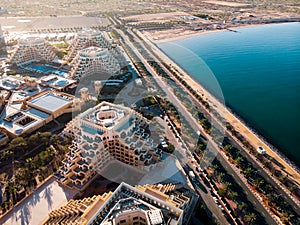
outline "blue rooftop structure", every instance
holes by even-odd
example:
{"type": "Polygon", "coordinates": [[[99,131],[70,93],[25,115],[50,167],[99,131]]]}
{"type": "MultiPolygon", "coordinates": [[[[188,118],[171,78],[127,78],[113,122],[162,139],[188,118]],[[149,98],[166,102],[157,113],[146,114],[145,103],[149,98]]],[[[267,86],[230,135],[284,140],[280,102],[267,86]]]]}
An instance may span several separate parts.
{"type": "Polygon", "coordinates": [[[47,94],[30,101],[30,102],[34,108],[35,106],[36,108],[45,110],[47,112],[54,112],[70,103],[70,100],[63,98],[59,96],[54,95],[54,94],[49,93],[47,94]]]}
{"type": "Polygon", "coordinates": [[[51,114],[48,114],[39,110],[32,108],[29,110],[28,109],[28,113],[32,114],[41,118],[45,119],[51,116],[49,115],[51,114]]]}

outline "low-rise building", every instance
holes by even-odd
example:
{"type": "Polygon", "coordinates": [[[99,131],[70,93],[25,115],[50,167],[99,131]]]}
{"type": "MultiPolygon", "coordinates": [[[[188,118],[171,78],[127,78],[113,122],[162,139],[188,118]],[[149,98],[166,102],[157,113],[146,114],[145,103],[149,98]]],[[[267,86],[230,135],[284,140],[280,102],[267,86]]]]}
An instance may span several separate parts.
{"type": "Polygon", "coordinates": [[[89,225],[135,225],[139,224],[146,225],[179,225],[184,224],[184,217],[190,213],[188,212],[193,210],[192,203],[197,197],[189,190],[180,185],[170,184],[163,184],[139,186],[131,186],[125,183],[121,183],[115,191],[92,197],[79,200],[71,200],[65,205],[51,212],[42,224],[47,225],[66,224],[89,225]]]}
{"type": "Polygon", "coordinates": [[[52,75],[45,76],[40,79],[39,80],[39,85],[44,88],[51,88],[56,90],[57,91],[64,92],[68,90],[68,89],[72,89],[76,87],[76,85],[77,81],[75,80],[66,78],[55,74],[50,74],[52,75]]]}
{"type": "Polygon", "coordinates": [[[71,113],[75,106],[74,96],[65,93],[47,90],[39,92],[33,95],[27,95],[21,92],[15,92],[11,94],[9,100],[3,107],[0,117],[0,128],[11,137],[15,137],[26,133],[30,133],[50,122],[54,119],[61,115],[65,113],[71,113]]]}

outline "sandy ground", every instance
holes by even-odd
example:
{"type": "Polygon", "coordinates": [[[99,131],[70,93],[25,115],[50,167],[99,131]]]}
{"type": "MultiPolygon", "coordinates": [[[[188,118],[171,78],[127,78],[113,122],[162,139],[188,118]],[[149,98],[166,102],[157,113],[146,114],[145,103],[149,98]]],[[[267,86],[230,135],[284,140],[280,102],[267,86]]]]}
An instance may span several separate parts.
{"type": "Polygon", "coordinates": [[[249,6],[249,4],[243,3],[234,2],[218,1],[213,0],[209,0],[207,1],[201,1],[203,2],[213,4],[225,6],[236,7],[242,7],[249,6]]]}
{"type": "Polygon", "coordinates": [[[181,29],[171,29],[173,30],[157,31],[150,31],[152,32],[145,31],[144,34],[148,39],[157,44],[160,43],[173,41],[186,39],[187,38],[198,36],[201,34],[208,34],[214,32],[218,32],[225,31],[227,30],[220,30],[202,31],[197,31],[181,29]]]}
{"type": "MultiPolygon", "coordinates": [[[[211,107],[214,107],[217,112],[221,115],[238,131],[256,148],[261,145],[265,149],[267,154],[272,157],[280,163],[284,169],[284,170],[289,176],[291,178],[299,184],[300,184],[300,174],[288,163],[284,160],[280,154],[271,149],[271,147],[256,134],[240,120],[228,109],[218,101],[207,91],[200,84],[195,81],[183,70],[178,66],[168,57],[162,52],[154,45],[152,44],[153,48],[152,49],[156,52],[162,60],[175,67],[184,75],[184,80],[195,90],[199,92],[204,94],[204,98],[208,100],[211,107]]],[[[202,32],[197,32],[195,31],[189,34],[184,34],[180,36],[173,35],[172,33],[169,33],[169,37],[164,39],[158,40],[154,40],[154,38],[149,38],[150,41],[154,41],[156,43],[164,41],[176,40],[193,36],[195,36],[206,33],[210,33],[214,31],[202,32]]],[[[149,33],[143,36],[147,38],[149,37],[149,33]]]]}
{"type": "Polygon", "coordinates": [[[59,17],[0,17],[0,23],[3,31],[14,32],[27,32],[33,30],[38,30],[54,29],[78,27],[82,27],[87,28],[94,26],[105,26],[109,25],[109,21],[105,18],[101,17],[94,17],[72,16],[63,16],[59,17]]]}
{"type": "Polygon", "coordinates": [[[158,20],[168,20],[173,19],[177,17],[184,16],[191,16],[190,14],[183,12],[180,11],[176,12],[163,13],[145,14],[141,14],[129,16],[119,18],[121,19],[128,20],[135,20],[144,22],[158,20]]]}
{"type": "Polygon", "coordinates": [[[0,224],[5,225],[38,225],[42,223],[46,218],[49,213],[53,210],[64,204],[68,201],[74,197],[77,192],[61,186],[53,176],[39,188],[34,192],[26,198],[17,206],[10,212],[0,219],[0,224]]]}

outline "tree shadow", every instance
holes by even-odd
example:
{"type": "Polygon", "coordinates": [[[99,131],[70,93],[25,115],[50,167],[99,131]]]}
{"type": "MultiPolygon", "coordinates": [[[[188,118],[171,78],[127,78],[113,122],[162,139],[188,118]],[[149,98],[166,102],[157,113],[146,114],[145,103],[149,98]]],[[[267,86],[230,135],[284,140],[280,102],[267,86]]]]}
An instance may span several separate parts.
{"type": "Polygon", "coordinates": [[[24,204],[24,206],[19,210],[20,212],[19,218],[20,222],[21,225],[26,225],[30,224],[31,214],[30,210],[29,209],[28,204],[24,204]]]}
{"type": "Polygon", "coordinates": [[[52,210],[53,202],[52,197],[53,193],[52,188],[53,187],[49,186],[45,189],[43,196],[47,201],[48,205],[48,209],[52,210]]]}
{"type": "Polygon", "coordinates": [[[28,203],[33,206],[35,206],[40,200],[39,192],[34,192],[36,193],[33,193],[31,198],[30,199],[28,203]]]}

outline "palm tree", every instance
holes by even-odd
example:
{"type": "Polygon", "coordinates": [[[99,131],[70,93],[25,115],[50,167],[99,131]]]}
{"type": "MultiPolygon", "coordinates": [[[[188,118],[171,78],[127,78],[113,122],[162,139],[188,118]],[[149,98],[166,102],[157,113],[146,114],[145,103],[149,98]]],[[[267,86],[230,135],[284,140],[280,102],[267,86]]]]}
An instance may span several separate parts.
{"type": "Polygon", "coordinates": [[[236,158],[235,161],[236,165],[239,167],[241,167],[243,163],[244,160],[242,160],[244,159],[240,156],[236,158]]]}
{"type": "Polygon", "coordinates": [[[290,211],[286,211],[282,213],[282,215],[281,219],[284,224],[289,224],[291,220],[294,216],[290,211]]]}
{"type": "Polygon", "coordinates": [[[237,208],[240,212],[244,213],[248,207],[248,205],[244,202],[243,202],[237,206],[237,208]]]}
{"type": "Polygon", "coordinates": [[[225,181],[224,186],[227,190],[227,191],[231,188],[232,184],[233,183],[227,182],[226,183],[225,181]]]}
{"type": "Polygon", "coordinates": [[[255,224],[255,223],[257,219],[257,217],[255,213],[251,213],[246,215],[245,215],[244,219],[247,224],[255,224]]]}
{"type": "Polygon", "coordinates": [[[288,189],[291,193],[291,194],[295,193],[295,192],[297,188],[297,186],[293,184],[294,185],[289,186],[288,189]]]}
{"type": "Polygon", "coordinates": [[[268,200],[268,204],[269,206],[273,206],[274,204],[275,199],[276,201],[276,197],[273,192],[271,192],[267,194],[266,197],[268,200]]]}
{"type": "Polygon", "coordinates": [[[225,173],[221,172],[219,174],[218,172],[217,179],[219,183],[223,182],[225,175],[225,173]]]}
{"type": "Polygon", "coordinates": [[[273,187],[271,184],[267,184],[265,187],[266,191],[270,192],[273,191],[274,188],[273,187]]]}
{"type": "Polygon", "coordinates": [[[239,196],[237,192],[231,192],[230,195],[230,197],[234,202],[238,197],[239,196]]]}
{"type": "Polygon", "coordinates": [[[216,174],[217,169],[218,171],[218,166],[216,165],[214,165],[210,168],[212,169],[214,174],[216,174]]]}
{"type": "Polygon", "coordinates": [[[261,186],[264,182],[264,180],[260,178],[256,178],[254,181],[254,184],[255,188],[260,189],[261,186]]]}
{"type": "Polygon", "coordinates": [[[241,172],[245,175],[245,177],[249,178],[248,177],[253,173],[253,169],[251,167],[247,167],[246,169],[241,172]]]}

